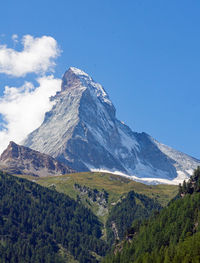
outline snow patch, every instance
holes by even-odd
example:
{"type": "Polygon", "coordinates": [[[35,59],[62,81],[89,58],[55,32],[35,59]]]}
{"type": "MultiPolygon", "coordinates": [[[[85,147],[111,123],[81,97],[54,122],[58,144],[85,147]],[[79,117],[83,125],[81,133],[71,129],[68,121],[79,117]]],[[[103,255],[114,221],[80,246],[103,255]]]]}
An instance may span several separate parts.
{"type": "Polygon", "coordinates": [[[99,172],[111,174],[118,175],[134,181],[149,185],[165,184],[174,185],[178,185],[179,183],[183,183],[184,180],[188,181],[187,180],[189,179],[185,174],[180,171],[179,171],[180,173],[175,179],[171,180],[159,178],[155,178],[151,177],[152,178],[141,177],[141,178],[134,175],[129,175],[116,170],[110,170],[103,168],[104,169],[99,168],[101,169],[92,168],[90,165],[86,164],[87,166],[90,171],[95,172],[99,172]]]}
{"type": "Polygon", "coordinates": [[[74,72],[74,74],[82,76],[85,76],[89,78],[91,77],[86,73],[83,71],[79,69],[74,67],[70,67],[69,69],[74,72]]]}

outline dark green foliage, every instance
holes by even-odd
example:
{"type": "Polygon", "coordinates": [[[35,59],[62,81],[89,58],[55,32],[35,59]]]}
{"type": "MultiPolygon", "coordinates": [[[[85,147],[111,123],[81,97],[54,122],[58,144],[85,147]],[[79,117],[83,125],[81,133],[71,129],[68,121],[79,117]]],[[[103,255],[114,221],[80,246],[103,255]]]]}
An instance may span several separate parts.
{"type": "MultiPolygon", "coordinates": [[[[75,182],[74,187],[75,189],[79,191],[82,195],[87,195],[89,199],[93,202],[96,202],[105,207],[106,207],[108,202],[108,198],[109,194],[103,189],[104,190],[100,191],[96,189],[92,189],[84,185],[85,186],[80,185],[76,183],[75,182]]],[[[80,200],[80,197],[78,197],[78,200],[80,200]]]]}
{"type": "Polygon", "coordinates": [[[179,191],[181,198],[175,200],[170,202],[169,206],[160,211],[160,213],[156,213],[150,218],[142,222],[142,224],[134,223],[132,230],[133,238],[131,242],[124,241],[121,243],[121,247],[116,247],[115,251],[116,252],[106,257],[104,261],[106,263],[111,262],[128,263],[132,262],[137,263],[195,263],[200,262],[200,196],[199,189],[200,170],[199,166],[190,179],[188,183],[184,182],[179,191]]]}
{"type": "Polygon", "coordinates": [[[151,214],[152,210],[160,210],[161,208],[160,204],[149,198],[144,195],[133,192],[135,191],[130,191],[126,197],[120,202],[113,207],[108,217],[107,224],[106,222],[107,236],[108,244],[111,246],[116,238],[115,233],[112,228],[114,223],[117,229],[119,240],[123,239],[128,229],[131,227],[133,220],[146,218],[151,214]]]}
{"type": "Polygon", "coordinates": [[[181,196],[185,196],[183,195],[190,193],[188,194],[192,194],[194,192],[200,192],[200,166],[198,166],[196,170],[194,172],[193,176],[191,176],[187,183],[184,180],[182,187],[180,184],[179,187],[179,195],[181,196]]]}
{"type": "Polygon", "coordinates": [[[19,263],[27,262],[28,263],[45,263],[64,262],[59,252],[59,248],[62,247],[68,251],[81,263],[88,262],[96,262],[96,260],[91,254],[92,251],[99,255],[104,255],[107,248],[104,242],[100,239],[101,233],[101,225],[96,216],[82,205],[73,200],[67,196],[48,189],[26,180],[17,178],[0,172],[0,262],[4,263],[8,262],[19,263]]]}

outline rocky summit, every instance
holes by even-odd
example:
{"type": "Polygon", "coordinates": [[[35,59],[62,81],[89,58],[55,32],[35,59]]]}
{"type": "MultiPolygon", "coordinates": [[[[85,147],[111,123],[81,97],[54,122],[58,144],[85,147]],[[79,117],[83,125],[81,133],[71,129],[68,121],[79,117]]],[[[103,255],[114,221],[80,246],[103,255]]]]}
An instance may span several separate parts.
{"type": "Polygon", "coordinates": [[[41,126],[30,134],[22,144],[33,149],[49,155],[79,171],[97,170],[115,172],[131,176],[135,179],[143,180],[152,182],[155,180],[164,182],[168,180],[171,182],[177,183],[188,177],[197,166],[200,165],[200,161],[160,143],[147,134],[134,132],[127,126],[116,118],[116,112],[115,108],[104,89],[100,84],[95,82],[88,74],[76,68],[71,67],[66,72],[63,77],[61,90],[51,99],[54,103],[53,109],[46,113],[45,118],[41,126]]]}
{"type": "Polygon", "coordinates": [[[16,174],[29,175],[43,177],[47,176],[60,175],[74,172],[75,171],[64,164],[59,162],[50,156],[28,148],[23,146],[18,145],[14,142],[10,142],[10,143],[6,150],[1,154],[0,159],[0,169],[8,172],[12,174],[16,174]]]}

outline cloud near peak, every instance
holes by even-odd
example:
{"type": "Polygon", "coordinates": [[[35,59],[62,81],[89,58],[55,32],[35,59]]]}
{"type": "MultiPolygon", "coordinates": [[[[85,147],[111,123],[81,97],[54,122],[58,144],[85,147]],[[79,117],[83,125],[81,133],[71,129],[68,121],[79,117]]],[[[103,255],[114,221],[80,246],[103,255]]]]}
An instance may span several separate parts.
{"type": "Polygon", "coordinates": [[[61,51],[58,46],[57,42],[54,38],[50,36],[34,37],[30,35],[24,35],[21,41],[23,47],[22,51],[17,51],[11,48],[8,48],[7,45],[0,45],[0,73],[4,73],[11,76],[19,77],[23,77],[27,74],[30,73],[43,74],[49,71],[53,71],[55,64],[55,59],[60,55],[61,51]]]}
{"type": "Polygon", "coordinates": [[[0,129],[0,153],[5,149],[11,140],[17,143],[21,143],[24,138],[31,132],[35,129],[40,126],[44,118],[45,113],[51,109],[53,105],[49,98],[54,95],[60,90],[61,84],[61,79],[55,79],[52,74],[49,76],[44,76],[37,79],[39,85],[35,88],[31,82],[25,82],[25,84],[19,88],[6,86],[4,90],[4,96],[0,98],[0,114],[2,114],[4,122],[2,131],[0,129]]]}
{"type": "Polygon", "coordinates": [[[39,127],[42,122],[47,111],[51,110],[53,104],[52,103],[49,98],[55,95],[61,88],[61,79],[55,78],[52,73],[56,64],[55,63],[55,59],[59,56],[61,52],[55,39],[50,36],[34,37],[30,35],[25,35],[20,42],[22,45],[22,50],[17,49],[17,45],[19,45],[19,38],[16,34],[11,37],[15,45],[14,49],[6,47],[8,45],[0,45],[0,73],[2,73],[13,77],[14,85],[9,87],[9,86],[0,87],[0,88],[4,90],[3,94],[0,98],[0,154],[7,146],[11,140],[17,143],[21,143],[29,133],[39,127]],[[29,73],[35,73],[35,76],[31,76],[32,80],[37,82],[36,86],[32,82],[24,80],[24,84],[19,87],[15,87],[15,80],[19,77],[24,77],[29,73]]]}

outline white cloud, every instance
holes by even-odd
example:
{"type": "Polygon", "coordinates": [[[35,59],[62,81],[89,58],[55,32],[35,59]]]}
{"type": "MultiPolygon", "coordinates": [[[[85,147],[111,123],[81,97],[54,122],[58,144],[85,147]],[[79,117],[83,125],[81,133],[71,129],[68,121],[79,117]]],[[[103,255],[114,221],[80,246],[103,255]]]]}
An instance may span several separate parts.
{"type": "Polygon", "coordinates": [[[16,43],[18,43],[18,35],[17,34],[13,34],[12,36],[12,40],[16,43]]]}
{"type": "MultiPolygon", "coordinates": [[[[54,61],[60,54],[60,50],[56,41],[53,37],[47,36],[43,36],[39,38],[35,38],[30,35],[26,35],[22,38],[21,42],[23,46],[23,51],[16,51],[15,49],[9,48],[5,45],[0,45],[0,73],[4,73],[13,76],[18,77],[22,77],[29,73],[43,74],[48,71],[52,71],[55,65],[54,61]]],[[[19,38],[16,34],[11,37],[15,41],[19,38]]]]}
{"type": "Polygon", "coordinates": [[[4,129],[0,131],[0,153],[6,148],[10,140],[17,142],[15,143],[20,143],[30,132],[39,127],[44,118],[44,114],[51,109],[53,103],[49,101],[50,96],[55,95],[57,91],[61,89],[61,79],[55,79],[52,74],[51,76],[44,76],[37,79],[39,86],[35,88],[32,83],[26,81],[23,86],[19,88],[6,86],[4,90],[4,96],[0,100],[0,113],[3,117],[5,121],[4,129]]]}
{"type": "MultiPolygon", "coordinates": [[[[61,79],[55,79],[53,75],[45,75],[48,71],[52,71],[55,65],[55,60],[61,52],[55,39],[49,36],[43,36],[39,38],[35,38],[30,35],[25,35],[21,41],[23,47],[21,51],[9,48],[5,45],[0,45],[0,73],[2,73],[16,77],[23,77],[30,73],[34,73],[38,76],[36,80],[38,84],[37,88],[30,82],[25,82],[23,86],[19,87],[10,87],[6,86],[4,89],[4,95],[0,99],[0,113],[4,122],[0,121],[0,125],[4,127],[0,130],[0,153],[5,149],[11,140],[20,143],[28,134],[41,125],[44,118],[45,113],[51,109],[53,103],[48,99],[52,96],[61,88],[61,79]]],[[[17,44],[18,39],[18,35],[14,34],[11,39],[17,44]]]]}

